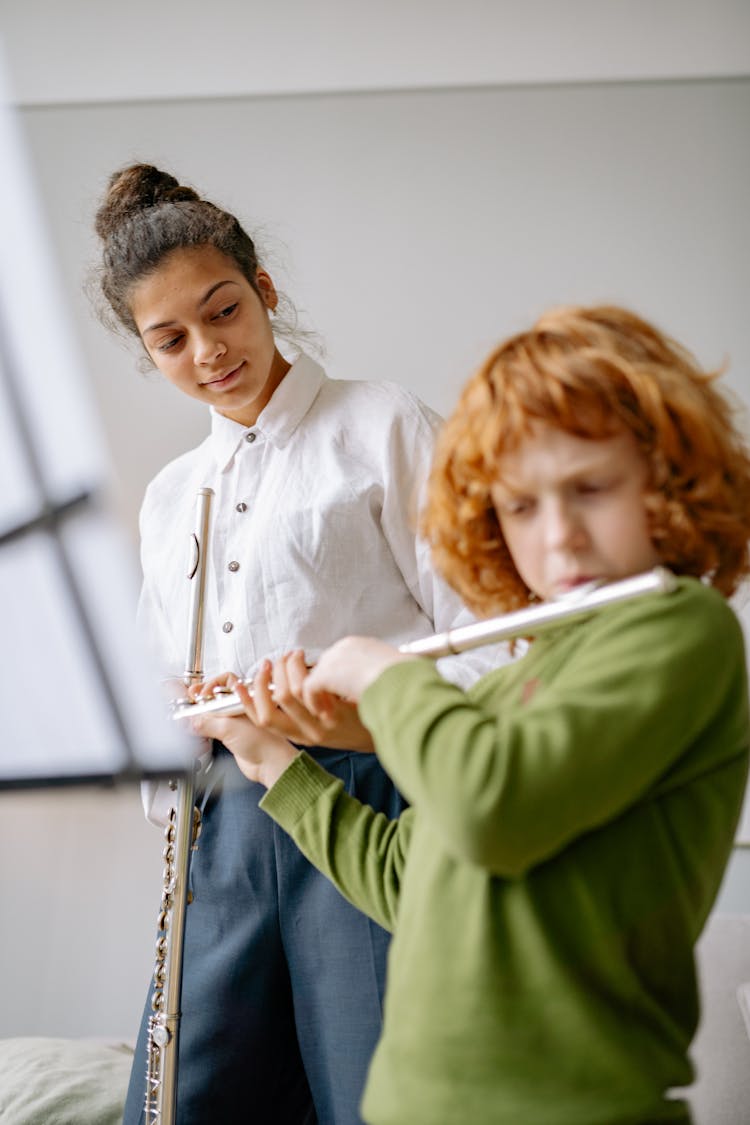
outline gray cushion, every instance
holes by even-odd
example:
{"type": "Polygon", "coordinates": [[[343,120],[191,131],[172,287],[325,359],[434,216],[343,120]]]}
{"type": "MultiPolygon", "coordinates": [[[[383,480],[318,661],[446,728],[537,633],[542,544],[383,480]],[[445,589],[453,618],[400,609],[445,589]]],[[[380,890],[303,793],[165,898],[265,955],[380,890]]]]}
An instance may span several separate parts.
{"type": "Polygon", "coordinates": [[[9,1125],[120,1125],[133,1055],[132,1048],[124,1044],[113,1044],[97,1040],[26,1037],[20,1038],[0,1039],[0,1121],[9,1125]]]}

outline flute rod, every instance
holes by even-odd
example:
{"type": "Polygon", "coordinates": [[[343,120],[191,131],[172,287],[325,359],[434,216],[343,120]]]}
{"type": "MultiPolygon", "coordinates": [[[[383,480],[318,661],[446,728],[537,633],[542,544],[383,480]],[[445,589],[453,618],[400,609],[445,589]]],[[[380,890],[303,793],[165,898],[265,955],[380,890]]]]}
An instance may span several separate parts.
{"type": "MultiPolygon", "coordinates": [[[[605,585],[586,584],[557,599],[443,632],[399,646],[400,653],[437,659],[446,656],[458,654],[471,649],[525,636],[533,636],[563,622],[569,622],[611,605],[648,595],[672,593],[677,585],[677,579],[670,570],[660,567],[605,585]]],[[[229,716],[242,714],[242,704],[234,691],[217,692],[212,698],[197,702],[178,700],[172,704],[171,718],[182,719],[204,714],[229,716]]]]}
{"type": "Polygon", "coordinates": [[[457,628],[400,646],[401,653],[437,658],[457,654],[478,647],[524,636],[531,636],[550,628],[562,621],[568,622],[602,608],[648,594],[665,594],[673,591],[677,583],[672,572],[661,566],[649,571],[604,585],[587,584],[574,590],[558,599],[457,628]]]}
{"type": "MultiPolygon", "coordinates": [[[[199,823],[194,810],[195,792],[195,774],[189,770],[176,783],[176,807],[171,810],[167,834],[169,859],[166,867],[157,945],[157,964],[154,977],[155,987],[148,1033],[145,1114],[146,1125],[176,1125],[183,953],[191,851],[195,844],[199,823]]],[[[210,536],[210,519],[213,490],[205,487],[198,490],[187,577],[191,581],[186,658],[183,681],[187,687],[203,678],[204,605],[210,536]]]]}
{"type": "Polygon", "coordinates": [[[187,686],[203,677],[204,610],[211,509],[211,505],[214,493],[211,488],[203,487],[198,490],[196,501],[195,529],[191,536],[191,554],[187,577],[192,582],[188,626],[186,661],[184,681],[187,686]]]}

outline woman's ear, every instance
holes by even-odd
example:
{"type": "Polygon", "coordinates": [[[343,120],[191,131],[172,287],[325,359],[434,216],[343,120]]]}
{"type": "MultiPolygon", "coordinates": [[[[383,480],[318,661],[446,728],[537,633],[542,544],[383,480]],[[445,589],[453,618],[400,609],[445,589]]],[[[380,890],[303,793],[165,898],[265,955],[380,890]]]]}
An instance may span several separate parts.
{"type": "Polygon", "coordinates": [[[257,269],[255,277],[257,289],[261,298],[269,311],[274,312],[278,303],[278,296],[273,282],[269,274],[265,270],[257,269]]]}

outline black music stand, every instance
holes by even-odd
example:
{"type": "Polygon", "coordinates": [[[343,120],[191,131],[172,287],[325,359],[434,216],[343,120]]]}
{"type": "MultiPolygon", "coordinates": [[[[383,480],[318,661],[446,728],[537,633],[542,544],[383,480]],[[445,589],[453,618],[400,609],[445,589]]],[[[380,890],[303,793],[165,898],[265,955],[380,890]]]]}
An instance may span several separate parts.
{"type": "Polygon", "coordinates": [[[134,549],[117,520],[107,494],[108,467],[54,272],[16,115],[3,94],[0,72],[0,350],[0,756],[0,789],[171,776],[184,772],[191,759],[189,740],[178,723],[171,722],[134,626],[137,580],[134,549]]]}

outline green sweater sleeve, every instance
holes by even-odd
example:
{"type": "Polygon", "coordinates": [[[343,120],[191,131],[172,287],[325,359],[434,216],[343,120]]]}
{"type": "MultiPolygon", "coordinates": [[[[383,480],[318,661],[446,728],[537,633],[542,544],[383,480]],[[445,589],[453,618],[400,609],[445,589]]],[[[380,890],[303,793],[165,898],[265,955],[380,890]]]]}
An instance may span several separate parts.
{"type": "Polygon", "coordinates": [[[289,766],[261,800],[260,807],[291,835],[304,855],[331,880],[348,900],[387,930],[394,931],[402,875],[410,838],[412,813],[408,809],[396,820],[391,820],[346,793],[342,782],[330,774],[304,751],[289,766]]]}
{"type": "Polygon", "coordinates": [[[583,623],[537,639],[520,664],[495,675],[496,691],[479,684],[468,694],[442,680],[429,662],[416,661],[389,668],[363,695],[359,712],[374,736],[379,757],[399,789],[440,836],[447,851],[502,876],[515,877],[559,851],[573,839],[610,820],[659,786],[668,786],[675,769],[682,779],[691,766],[701,771],[746,752],[748,740],[747,691],[741,628],[721,596],[693,580],[684,580],[675,594],[638,600],[605,610],[583,623]],[[507,678],[517,689],[502,691],[507,678]]]}

